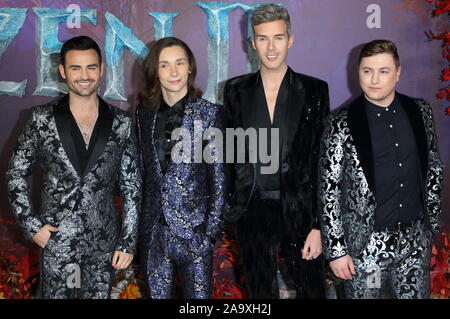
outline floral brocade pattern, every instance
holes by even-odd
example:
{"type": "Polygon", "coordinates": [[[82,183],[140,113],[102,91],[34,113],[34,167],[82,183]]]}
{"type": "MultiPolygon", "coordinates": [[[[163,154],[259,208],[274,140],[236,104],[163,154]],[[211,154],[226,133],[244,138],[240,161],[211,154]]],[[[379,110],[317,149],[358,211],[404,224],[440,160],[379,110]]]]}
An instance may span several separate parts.
{"type": "MultiPolygon", "coordinates": [[[[59,105],[60,100],[56,100],[45,105],[33,107],[30,117],[18,139],[6,174],[7,178],[8,193],[13,213],[29,239],[46,224],[58,227],[59,231],[53,233],[44,249],[58,256],[62,263],[70,260],[76,262],[74,255],[81,264],[85,258],[93,258],[109,254],[116,250],[134,254],[136,250],[137,238],[138,214],[140,210],[142,178],[140,174],[140,165],[131,116],[118,108],[108,104],[108,112],[112,118],[112,127],[101,152],[90,170],[81,176],[74,167],[63,142],[54,115],[59,105]],[[30,195],[30,186],[27,181],[32,172],[32,167],[36,161],[43,169],[43,185],[40,214],[33,211],[30,195]],[[121,218],[115,206],[114,193],[116,184],[119,187],[123,205],[121,218]]],[[[42,271],[44,278],[48,275],[45,267],[42,271]]]]}
{"type": "Polygon", "coordinates": [[[154,110],[139,106],[137,110],[137,126],[144,171],[144,191],[143,208],[140,225],[140,244],[142,248],[142,264],[147,276],[151,298],[173,298],[173,287],[174,271],[177,267],[183,279],[184,295],[193,298],[208,298],[211,293],[212,275],[211,262],[214,241],[222,236],[222,210],[224,206],[225,186],[224,164],[218,160],[207,164],[203,159],[199,164],[195,159],[194,145],[204,145],[203,136],[208,128],[223,129],[220,107],[202,99],[188,99],[185,107],[181,128],[187,130],[191,137],[191,154],[190,161],[184,160],[179,163],[169,160],[166,171],[162,170],[155,145],[155,132],[156,114],[154,110]],[[195,121],[201,121],[200,130],[194,130],[195,121]]]}
{"type": "MultiPolygon", "coordinates": [[[[374,214],[376,206],[375,194],[371,190],[355,146],[355,141],[349,126],[348,107],[330,115],[322,140],[320,167],[320,193],[319,197],[322,212],[321,217],[323,235],[324,253],[326,258],[333,260],[348,254],[354,256],[360,254],[367,245],[370,235],[373,231],[374,225],[374,214]]],[[[421,99],[413,99],[421,114],[426,133],[428,156],[428,163],[425,187],[426,196],[425,211],[429,219],[430,225],[434,233],[438,233],[438,224],[441,211],[441,193],[443,174],[443,166],[439,157],[431,107],[427,102],[421,99]]]]}

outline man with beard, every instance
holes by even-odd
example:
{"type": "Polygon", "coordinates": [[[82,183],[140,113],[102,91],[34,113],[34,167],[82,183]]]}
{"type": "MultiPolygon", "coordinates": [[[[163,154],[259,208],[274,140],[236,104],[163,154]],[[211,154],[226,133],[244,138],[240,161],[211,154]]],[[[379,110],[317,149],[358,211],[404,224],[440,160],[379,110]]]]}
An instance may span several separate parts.
{"type": "Polygon", "coordinates": [[[62,78],[66,80],[70,93],[47,104],[33,107],[28,121],[19,137],[11,158],[7,172],[8,193],[13,212],[28,238],[40,246],[40,298],[88,298],[103,299],[109,296],[114,269],[124,269],[131,263],[136,248],[138,215],[141,198],[141,180],[139,162],[131,116],[125,112],[103,101],[96,93],[103,71],[101,52],[97,44],[90,37],[80,36],[71,39],[64,43],[60,55],[61,59],[59,70],[62,78]],[[40,215],[33,210],[27,178],[31,175],[34,162],[39,163],[43,170],[43,189],[40,215]],[[121,219],[116,209],[114,196],[116,182],[122,199],[122,214],[121,219]]]}

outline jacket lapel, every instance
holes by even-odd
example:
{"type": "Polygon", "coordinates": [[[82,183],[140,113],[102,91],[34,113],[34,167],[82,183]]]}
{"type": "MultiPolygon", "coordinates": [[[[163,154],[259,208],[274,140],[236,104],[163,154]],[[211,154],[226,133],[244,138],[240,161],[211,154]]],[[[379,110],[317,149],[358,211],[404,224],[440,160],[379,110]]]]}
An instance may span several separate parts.
{"type": "MultiPolygon", "coordinates": [[[[258,72],[251,75],[245,84],[239,87],[239,101],[237,109],[241,116],[243,130],[244,129],[252,128],[259,129],[255,127],[256,113],[257,108],[255,104],[257,93],[257,88],[260,80],[261,82],[262,80],[259,72],[258,72]]],[[[253,154],[257,156],[257,147],[258,143],[254,144],[255,143],[250,143],[249,139],[245,139],[245,147],[247,159],[250,161],[254,169],[256,168],[256,163],[254,163],[250,157],[250,154],[253,154]]]]}
{"type": "Polygon", "coordinates": [[[158,175],[160,178],[162,175],[162,167],[158,157],[157,149],[155,143],[156,122],[157,118],[157,114],[158,110],[153,110],[155,111],[151,112],[152,116],[149,120],[150,121],[151,139],[151,143],[153,158],[154,165],[152,166],[155,167],[155,168],[158,175]]]}
{"type": "Polygon", "coordinates": [[[239,111],[242,117],[242,123],[245,129],[252,127],[254,127],[255,115],[255,109],[256,109],[255,105],[256,91],[259,81],[261,81],[260,73],[258,72],[252,75],[247,81],[246,85],[242,85],[239,89],[240,93],[240,100],[239,111]]]}
{"type": "Polygon", "coordinates": [[[80,177],[82,175],[81,168],[78,159],[75,147],[71,133],[71,121],[70,116],[69,101],[68,94],[62,98],[54,105],[53,109],[54,117],[59,137],[64,150],[71,164],[80,177]]]}
{"type": "Polygon", "coordinates": [[[282,161],[284,162],[291,148],[291,146],[299,125],[301,116],[305,103],[305,89],[300,79],[296,77],[293,71],[289,67],[288,70],[289,82],[287,115],[286,117],[287,121],[286,125],[282,125],[280,129],[280,137],[282,141],[282,161]]]}
{"type": "Polygon", "coordinates": [[[422,180],[426,179],[428,164],[428,154],[426,133],[424,124],[420,109],[418,105],[410,98],[404,95],[396,93],[398,94],[401,104],[407,115],[411,125],[412,130],[414,134],[417,147],[417,151],[419,156],[420,167],[421,167],[422,180]]]}
{"type": "Polygon", "coordinates": [[[106,102],[98,96],[99,100],[99,112],[102,112],[102,116],[99,117],[98,128],[98,133],[97,138],[90,157],[82,176],[84,177],[94,166],[106,147],[107,142],[112,132],[113,114],[110,108],[106,102]]]}
{"type": "Polygon", "coordinates": [[[365,176],[367,180],[369,187],[375,195],[374,159],[373,161],[373,150],[366,111],[364,105],[364,97],[362,95],[349,105],[348,110],[348,123],[351,135],[354,141],[358,159],[359,159],[365,176]]]}

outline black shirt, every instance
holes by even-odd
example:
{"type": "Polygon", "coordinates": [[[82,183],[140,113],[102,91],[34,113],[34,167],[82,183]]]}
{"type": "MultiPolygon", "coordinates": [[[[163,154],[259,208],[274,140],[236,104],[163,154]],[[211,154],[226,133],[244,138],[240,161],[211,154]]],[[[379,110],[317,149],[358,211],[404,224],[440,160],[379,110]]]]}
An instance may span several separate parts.
{"type": "Polygon", "coordinates": [[[171,152],[177,141],[175,140],[171,140],[172,131],[177,128],[181,127],[188,95],[186,95],[174,104],[175,105],[169,106],[163,99],[158,110],[155,127],[155,145],[162,170],[165,172],[171,159],[171,152]]]}
{"type": "Polygon", "coordinates": [[[375,181],[375,189],[377,205],[375,213],[375,229],[381,229],[395,225],[400,222],[407,223],[423,215],[419,175],[419,161],[416,143],[410,122],[406,113],[397,96],[388,108],[379,106],[366,100],[365,106],[368,119],[373,150],[375,181]]]}
{"type": "Polygon", "coordinates": [[[79,164],[82,172],[84,172],[92,153],[94,147],[96,143],[98,134],[99,127],[98,123],[101,123],[101,121],[105,115],[105,110],[101,103],[99,103],[98,117],[94,126],[89,143],[88,149],[86,149],[85,143],[82,134],[70,109],[69,104],[67,104],[66,111],[71,120],[71,133],[76,151],[79,164]]]}
{"type": "Polygon", "coordinates": [[[256,190],[280,190],[281,184],[281,173],[280,169],[281,163],[281,146],[282,144],[280,127],[288,122],[287,115],[288,101],[289,87],[288,83],[289,79],[289,71],[287,71],[283,79],[278,92],[273,118],[273,122],[271,122],[269,111],[267,104],[263,83],[261,77],[259,77],[256,93],[256,98],[254,107],[256,107],[254,127],[256,127],[258,139],[258,148],[257,146],[258,159],[256,165],[256,190]],[[261,152],[265,152],[266,150],[261,148],[261,143],[260,138],[262,138],[260,128],[267,130],[267,142],[264,144],[267,145],[267,155],[270,157],[273,151],[271,148],[271,128],[279,128],[279,136],[278,145],[279,150],[278,169],[275,174],[261,174],[261,167],[272,165],[271,163],[263,163],[261,160],[261,152]]]}

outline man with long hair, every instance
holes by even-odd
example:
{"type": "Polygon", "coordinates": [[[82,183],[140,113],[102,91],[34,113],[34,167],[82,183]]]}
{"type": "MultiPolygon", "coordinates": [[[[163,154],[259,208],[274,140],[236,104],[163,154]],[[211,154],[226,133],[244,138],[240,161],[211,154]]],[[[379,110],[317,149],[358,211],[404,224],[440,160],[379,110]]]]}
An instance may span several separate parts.
{"type": "Polygon", "coordinates": [[[181,280],[184,298],[204,299],[210,297],[212,290],[212,254],[215,241],[220,238],[222,230],[221,214],[224,203],[224,171],[220,148],[211,148],[211,144],[206,145],[212,155],[213,160],[198,159],[195,155],[199,150],[203,154],[204,138],[220,138],[222,123],[219,107],[201,98],[201,91],[195,87],[196,65],[195,59],[189,47],[182,41],[173,37],[159,39],[153,46],[144,64],[145,87],[141,95],[141,101],[136,113],[139,142],[144,166],[144,185],[143,208],[140,229],[140,244],[142,255],[142,264],[146,274],[150,298],[166,299],[175,297],[174,283],[177,272],[181,280]],[[214,128],[219,134],[208,135],[214,128]]]}

